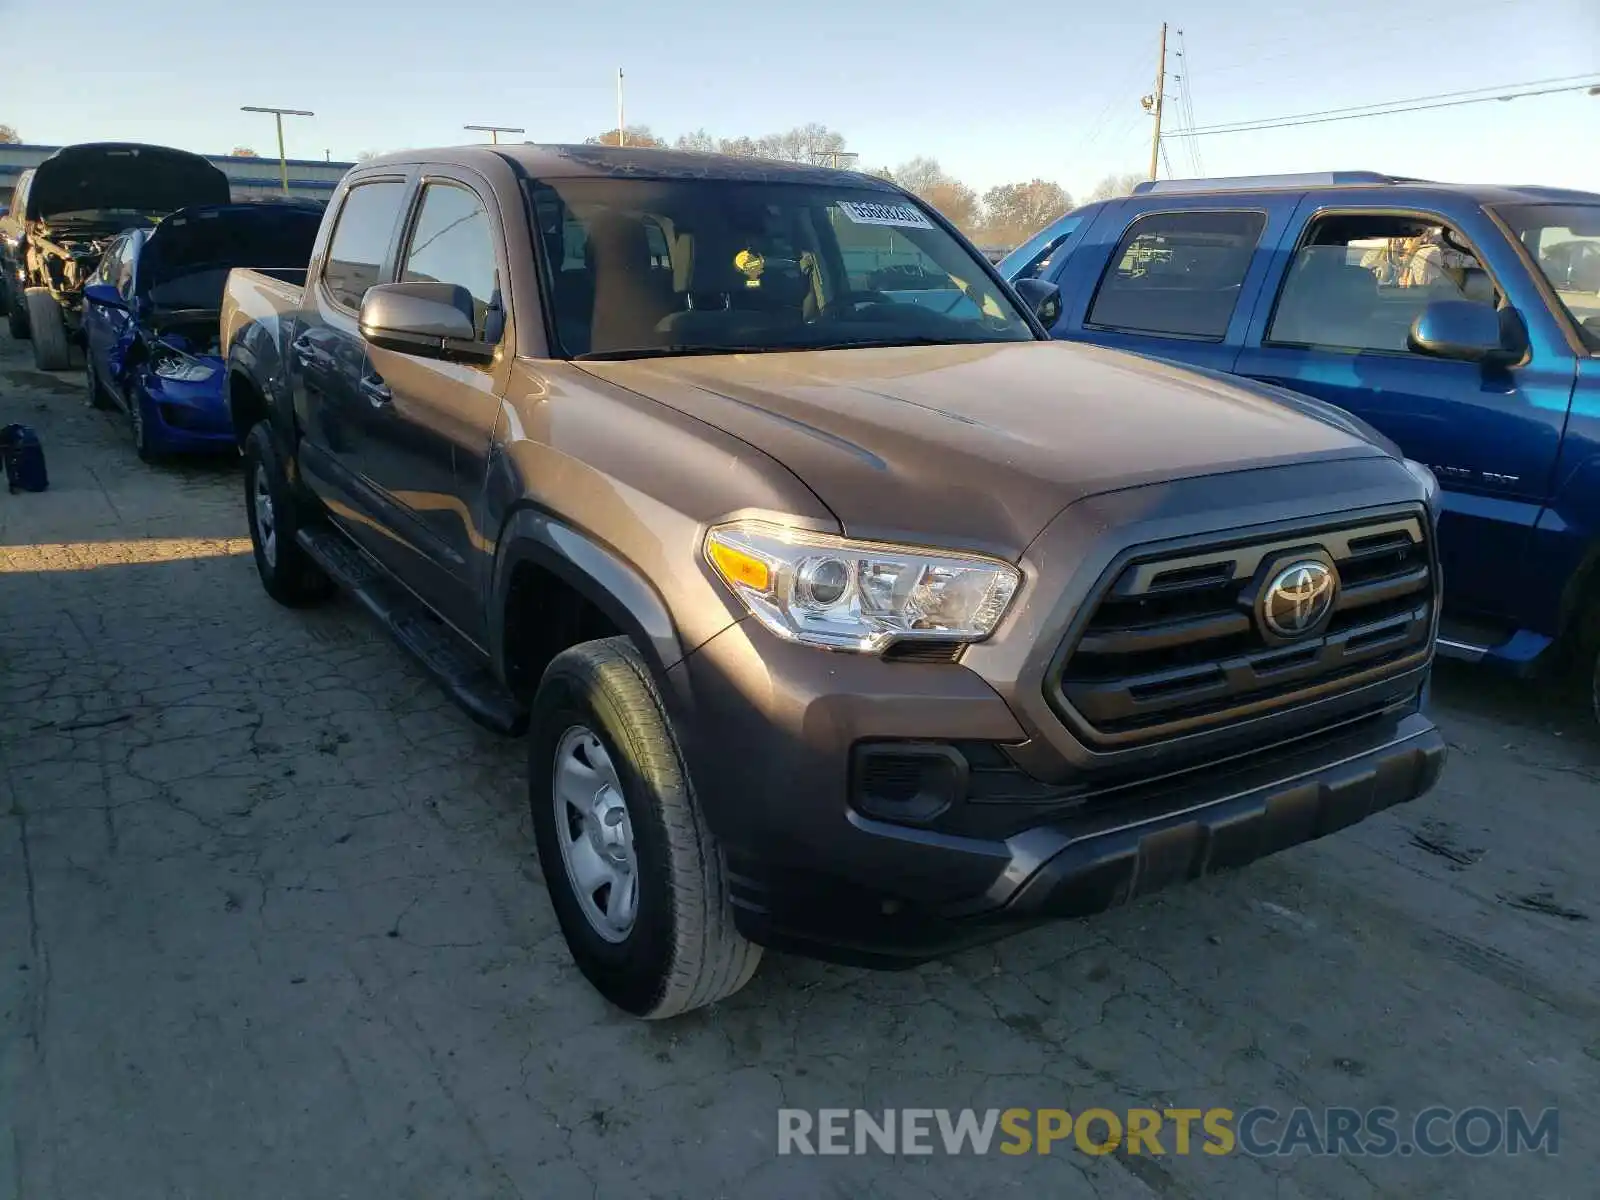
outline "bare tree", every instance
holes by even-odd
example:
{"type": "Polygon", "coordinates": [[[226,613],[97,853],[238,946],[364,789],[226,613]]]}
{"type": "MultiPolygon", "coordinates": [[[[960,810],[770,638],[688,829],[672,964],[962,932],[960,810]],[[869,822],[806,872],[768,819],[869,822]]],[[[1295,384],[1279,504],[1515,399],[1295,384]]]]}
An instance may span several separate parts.
{"type": "Polygon", "coordinates": [[[844,135],[814,122],[782,132],[755,137],[744,135],[732,137],[716,137],[702,128],[680,136],[672,143],[675,149],[692,152],[717,153],[739,157],[770,159],[815,165],[837,165],[846,154],[844,135]]]}
{"type": "Polygon", "coordinates": [[[1134,187],[1145,180],[1145,176],[1138,173],[1109,174],[1097,184],[1088,197],[1088,202],[1092,203],[1132,194],[1134,187]]]}
{"type": "Polygon", "coordinates": [[[648,126],[642,125],[626,127],[625,139],[619,137],[619,130],[614,127],[600,134],[585,138],[585,143],[592,145],[617,146],[622,145],[635,148],[664,148],[666,143],[654,135],[648,126]]]}
{"type": "Polygon", "coordinates": [[[894,168],[893,180],[937,209],[950,221],[965,232],[975,231],[980,221],[981,208],[978,196],[972,188],[945,172],[936,159],[920,156],[894,168]]]}
{"type": "Polygon", "coordinates": [[[1057,183],[1036,178],[1028,182],[1002,185],[989,189],[984,195],[984,235],[997,243],[1016,244],[1070,210],[1074,206],[1070,195],[1057,183]]]}
{"type": "Polygon", "coordinates": [[[22,140],[15,127],[5,124],[0,124],[0,144],[21,144],[22,140]]]}
{"type": "Polygon", "coordinates": [[[235,157],[247,157],[254,158],[259,157],[258,153],[252,148],[241,146],[237,146],[231,151],[231,155],[235,157]]]}
{"type": "Polygon", "coordinates": [[[674,141],[674,148],[680,151],[703,153],[715,153],[719,151],[718,139],[709,134],[705,129],[701,128],[690,133],[681,135],[674,141]]]}

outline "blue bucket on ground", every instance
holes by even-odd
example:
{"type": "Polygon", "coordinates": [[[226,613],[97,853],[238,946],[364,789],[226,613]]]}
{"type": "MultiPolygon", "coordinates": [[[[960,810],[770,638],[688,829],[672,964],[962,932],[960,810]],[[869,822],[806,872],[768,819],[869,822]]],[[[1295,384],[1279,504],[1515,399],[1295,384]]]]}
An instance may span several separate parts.
{"type": "Polygon", "coordinates": [[[0,429],[0,458],[3,462],[9,490],[13,495],[19,491],[42,492],[48,488],[48,477],[43,449],[37,433],[29,427],[21,424],[12,424],[0,429]]]}

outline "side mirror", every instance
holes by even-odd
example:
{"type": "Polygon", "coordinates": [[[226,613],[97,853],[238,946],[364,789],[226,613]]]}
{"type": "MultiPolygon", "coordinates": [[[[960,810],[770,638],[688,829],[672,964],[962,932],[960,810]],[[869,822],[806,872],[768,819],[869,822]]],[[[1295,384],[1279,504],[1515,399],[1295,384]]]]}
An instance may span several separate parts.
{"type": "Polygon", "coordinates": [[[476,339],[473,297],[463,286],[432,282],[376,284],[367,290],[362,303],[359,318],[362,336],[374,346],[425,357],[487,361],[493,357],[493,348],[476,339]]]}
{"type": "Polygon", "coordinates": [[[1407,345],[1414,352],[1437,358],[1497,365],[1505,365],[1521,360],[1526,350],[1526,335],[1514,310],[1500,311],[1484,303],[1456,300],[1441,300],[1429,304],[1414,321],[1408,334],[1407,345]]]}
{"type": "Polygon", "coordinates": [[[1051,329],[1061,316],[1063,306],[1060,290],[1057,285],[1034,278],[1020,279],[1013,285],[1018,295],[1047,329],[1051,329]]]}
{"type": "Polygon", "coordinates": [[[116,287],[108,283],[93,283],[84,287],[82,293],[83,299],[87,302],[119,310],[126,310],[129,306],[116,287]]]}

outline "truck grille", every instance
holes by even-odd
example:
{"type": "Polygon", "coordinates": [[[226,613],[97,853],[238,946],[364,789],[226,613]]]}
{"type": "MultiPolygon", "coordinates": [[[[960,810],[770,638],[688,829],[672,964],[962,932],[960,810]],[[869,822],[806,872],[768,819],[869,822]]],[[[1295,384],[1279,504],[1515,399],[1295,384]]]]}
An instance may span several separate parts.
{"type": "Polygon", "coordinates": [[[1424,518],[1419,515],[1289,534],[1206,549],[1136,557],[1113,567],[1093,600],[1088,620],[1070,636],[1046,681],[1047,696],[1058,714],[1092,741],[1119,746],[1202,730],[1346,691],[1412,669],[1429,655],[1436,602],[1436,568],[1424,518]]]}

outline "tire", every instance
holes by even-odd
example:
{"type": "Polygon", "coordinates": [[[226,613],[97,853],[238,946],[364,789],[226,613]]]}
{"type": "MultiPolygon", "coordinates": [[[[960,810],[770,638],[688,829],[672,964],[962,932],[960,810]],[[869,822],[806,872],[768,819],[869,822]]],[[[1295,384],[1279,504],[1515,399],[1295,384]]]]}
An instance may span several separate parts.
{"type": "MultiPolygon", "coordinates": [[[[575,645],[557,656],[546,670],[532,704],[529,791],[533,827],[546,887],[573,959],[593,986],[618,1008],[644,1019],[669,1019],[736,993],[754,975],[763,951],[735,929],[721,852],[706,825],[648,666],[628,638],[616,637],[575,645]],[[601,907],[593,892],[586,904],[573,860],[593,853],[592,862],[607,862],[605,854],[582,850],[597,845],[591,830],[610,848],[602,827],[616,828],[633,866],[633,918],[626,929],[596,924],[601,907]],[[575,754],[602,783],[591,795],[589,775],[570,767],[575,787],[562,789],[555,772],[575,754]],[[594,813],[609,804],[599,821],[572,821],[580,810],[565,799],[576,791],[594,813]],[[626,820],[610,817],[619,805],[626,820]]],[[[616,886],[606,890],[607,909],[616,886]]]]}
{"type": "Polygon", "coordinates": [[[36,368],[43,371],[60,371],[71,367],[71,347],[67,337],[65,322],[60,306],[47,288],[28,288],[25,293],[36,368]]]}
{"type": "Polygon", "coordinates": [[[158,464],[163,457],[150,441],[143,396],[137,383],[130,385],[127,407],[128,420],[134,448],[141,461],[150,465],[158,464]]]}
{"type": "Polygon", "coordinates": [[[88,403],[92,408],[103,411],[113,411],[118,407],[107,394],[99,379],[98,373],[92,358],[86,355],[85,368],[85,382],[88,403]]]}
{"type": "Polygon", "coordinates": [[[256,566],[265,591],[275,600],[288,607],[306,607],[326,599],[334,592],[334,584],[295,541],[300,515],[276,443],[268,424],[262,421],[251,430],[244,447],[244,488],[247,516],[256,566]],[[260,496],[264,495],[268,503],[261,505],[260,496]]]}
{"type": "Polygon", "coordinates": [[[1600,725],[1600,647],[1593,652],[1593,665],[1590,689],[1591,708],[1595,721],[1600,725]]]}
{"type": "Polygon", "coordinates": [[[9,284],[7,290],[9,305],[7,316],[8,332],[13,339],[20,341],[28,340],[30,335],[27,310],[24,298],[17,295],[9,284]]]}

